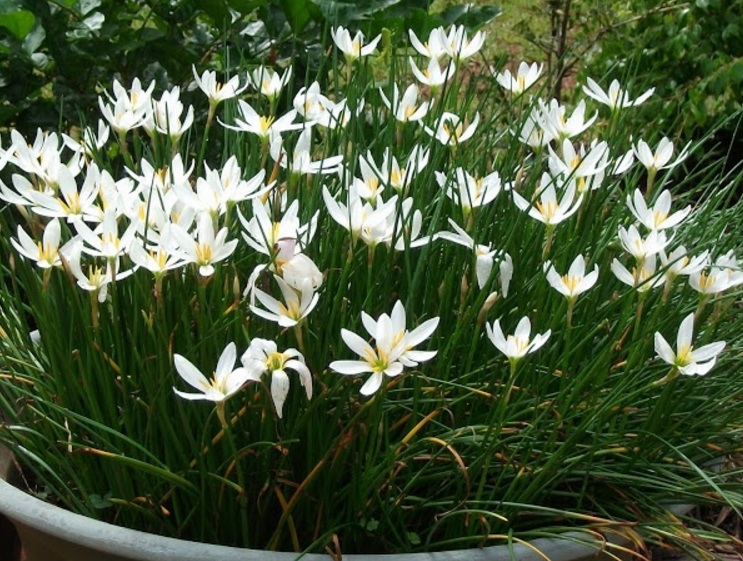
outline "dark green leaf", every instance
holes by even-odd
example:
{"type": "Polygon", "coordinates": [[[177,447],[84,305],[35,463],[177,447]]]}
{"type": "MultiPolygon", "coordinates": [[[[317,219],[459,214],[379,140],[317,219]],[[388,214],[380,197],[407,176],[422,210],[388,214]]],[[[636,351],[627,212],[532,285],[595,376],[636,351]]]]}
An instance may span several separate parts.
{"type": "Polygon", "coordinates": [[[478,29],[485,25],[502,13],[499,7],[490,5],[480,6],[468,5],[464,5],[466,9],[454,19],[450,23],[458,25],[463,25],[470,29],[478,29]]]}
{"type": "Polygon", "coordinates": [[[229,7],[238,12],[242,15],[246,15],[250,13],[258,8],[267,4],[268,0],[226,0],[229,7]]]}
{"type": "Polygon", "coordinates": [[[229,22],[230,18],[229,9],[224,0],[210,0],[201,4],[203,9],[209,16],[217,27],[223,26],[225,22],[229,22]]]}
{"type": "Polygon", "coordinates": [[[312,18],[308,7],[309,0],[281,0],[281,4],[286,18],[292,30],[296,34],[300,34],[312,18]]]}

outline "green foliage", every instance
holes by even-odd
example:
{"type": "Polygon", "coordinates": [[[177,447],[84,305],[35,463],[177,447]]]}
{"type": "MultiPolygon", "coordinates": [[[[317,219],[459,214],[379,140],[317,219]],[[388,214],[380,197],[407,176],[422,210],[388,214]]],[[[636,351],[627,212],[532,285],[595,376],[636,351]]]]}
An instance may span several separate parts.
{"type": "Polygon", "coordinates": [[[378,33],[385,27],[401,34],[408,27],[422,32],[443,24],[483,25],[499,13],[496,7],[464,4],[436,15],[428,13],[429,0],[372,0],[365,2],[346,2],[330,0],[95,0],[9,0],[0,6],[0,96],[0,128],[11,126],[29,134],[37,128],[65,128],[71,122],[91,119],[102,87],[116,77],[128,84],[135,75],[147,83],[154,79],[161,88],[190,83],[192,65],[211,67],[226,73],[265,61],[300,59],[315,73],[328,42],[327,27],[338,22],[364,29],[367,33],[378,33]]]}
{"type": "MultiPolygon", "coordinates": [[[[659,115],[658,125],[665,130],[683,128],[686,135],[692,136],[707,132],[715,123],[741,109],[743,99],[743,4],[741,0],[696,0],[691,2],[672,0],[659,3],[655,0],[633,0],[621,3],[615,2],[616,22],[601,43],[595,55],[586,61],[584,74],[597,78],[605,74],[632,76],[639,89],[656,86],[656,96],[641,109],[646,115],[659,115]]],[[[732,135],[734,124],[728,127],[727,134],[732,135]]]]}

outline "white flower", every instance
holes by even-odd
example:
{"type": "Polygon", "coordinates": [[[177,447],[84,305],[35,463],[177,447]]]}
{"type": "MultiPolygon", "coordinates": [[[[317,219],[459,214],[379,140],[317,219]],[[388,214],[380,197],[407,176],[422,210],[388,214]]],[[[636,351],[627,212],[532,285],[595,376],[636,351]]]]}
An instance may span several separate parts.
{"type": "Polygon", "coordinates": [[[310,313],[318,303],[319,297],[314,288],[310,279],[305,280],[299,287],[292,287],[281,277],[274,275],[284,298],[284,302],[279,301],[256,287],[253,288],[253,295],[266,309],[262,309],[252,304],[250,308],[252,312],[261,317],[277,323],[282,327],[292,327],[296,325],[310,313]]]}
{"type": "Polygon", "coordinates": [[[288,394],[290,382],[285,369],[292,369],[299,374],[301,384],[304,388],[308,399],[312,398],[312,383],[311,374],[305,363],[304,358],[298,350],[291,348],[278,353],[276,342],[265,339],[253,338],[249,347],[241,357],[241,361],[251,380],[260,381],[261,376],[266,372],[270,372],[271,378],[271,395],[276,409],[277,417],[282,418],[284,403],[288,394]]]}
{"type": "Polygon", "coordinates": [[[645,239],[642,237],[637,229],[634,225],[630,225],[629,229],[620,226],[618,231],[621,243],[625,250],[629,253],[640,263],[650,256],[657,254],[667,246],[670,241],[662,231],[652,230],[645,239]]]}
{"type": "Polygon", "coordinates": [[[524,122],[521,128],[518,132],[520,141],[535,149],[539,149],[549,145],[549,144],[555,137],[552,132],[545,129],[542,124],[542,113],[539,107],[535,107],[524,122]]]}
{"type": "Polygon", "coordinates": [[[341,50],[349,61],[353,61],[360,57],[367,56],[373,52],[381,38],[381,34],[376,36],[373,40],[366,44],[364,36],[362,32],[358,31],[352,40],[349,31],[345,28],[340,26],[335,28],[331,28],[331,36],[338,49],[341,50]]]}
{"type": "Polygon", "coordinates": [[[207,379],[189,360],[179,354],[173,354],[175,368],[182,379],[201,393],[189,393],[183,392],[174,387],[174,392],[179,396],[188,400],[206,400],[216,402],[222,402],[235,393],[250,379],[248,370],[243,367],[234,369],[237,356],[235,343],[229,343],[223,350],[211,379],[207,379]]]}
{"type": "Polygon", "coordinates": [[[431,30],[428,40],[425,43],[421,42],[412,29],[407,30],[411,44],[418,53],[427,58],[437,60],[447,56],[447,50],[446,46],[447,38],[446,32],[442,27],[438,27],[431,30]]]}
{"type": "Polygon", "coordinates": [[[501,352],[508,357],[509,361],[514,362],[522,358],[527,354],[534,352],[544,345],[550,337],[551,333],[549,329],[543,334],[536,334],[533,339],[530,338],[531,326],[529,318],[525,316],[519,322],[513,335],[504,336],[499,320],[495,320],[492,326],[486,323],[486,329],[488,337],[496,348],[501,352]]]}
{"type": "Polygon", "coordinates": [[[180,88],[176,86],[170,90],[163,93],[160,99],[152,102],[152,110],[143,124],[143,126],[150,135],[156,130],[160,133],[168,136],[174,142],[178,140],[191,126],[194,120],[194,107],[189,105],[184,118],[183,116],[184,106],[180,99],[180,88]]]}
{"type": "Polygon", "coordinates": [[[283,147],[283,143],[281,137],[277,135],[272,137],[270,148],[270,153],[273,159],[280,164],[281,167],[288,169],[291,173],[306,174],[330,174],[338,172],[341,166],[343,159],[343,155],[333,156],[318,160],[311,160],[311,129],[305,128],[301,133],[296,143],[291,159],[283,147]]]}
{"type": "Polygon", "coordinates": [[[476,53],[482,48],[485,38],[485,33],[481,31],[476,32],[474,36],[469,41],[466,29],[463,25],[451,27],[443,43],[443,47],[446,52],[452,59],[459,60],[463,60],[470,57],[476,53]]]}
{"type": "Polygon", "coordinates": [[[435,131],[426,126],[423,128],[427,133],[435,138],[444,145],[455,145],[465,141],[472,137],[479,122],[479,113],[476,113],[470,124],[465,128],[462,119],[458,116],[452,113],[444,111],[437,121],[437,127],[435,131]]]}
{"type": "Polygon", "coordinates": [[[62,265],[60,254],[64,252],[59,246],[61,235],[61,227],[58,219],[53,219],[45,226],[43,234],[42,241],[38,242],[35,241],[18,225],[18,240],[11,238],[11,243],[20,254],[36,263],[38,267],[45,269],[53,267],[58,267],[62,265]]]}
{"type": "Polygon", "coordinates": [[[570,300],[575,300],[582,293],[588,290],[594,286],[598,279],[599,270],[598,266],[594,266],[593,271],[586,275],[585,272],[585,260],[582,255],[578,255],[573,261],[566,275],[559,275],[553,265],[548,260],[544,265],[547,279],[550,285],[556,290],[570,300]]]}
{"type": "Polygon", "coordinates": [[[539,103],[541,110],[540,117],[541,125],[553,138],[569,138],[577,135],[584,131],[591,126],[598,116],[598,111],[587,121],[585,119],[585,101],[581,100],[569,118],[565,118],[566,107],[559,104],[558,100],[552,99],[549,104],[545,104],[540,98],[539,103]]]}
{"type": "Polygon", "coordinates": [[[692,343],[694,320],[694,313],[690,313],[682,322],[679,328],[677,336],[676,353],[659,332],[655,332],[655,350],[658,357],[675,367],[682,375],[703,375],[709,372],[716,362],[716,357],[722,352],[726,343],[722,341],[715,342],[695,349],[692,343]]]}
{"type": "Polygon", "coordinates": [[[542,177],[538,195],[539,199],[530,203],[513,189],[512,194],[516,206],[522,210],[528,212],[529,216],[549,226],[554,226],[565,220],[577,211],[583,198],[582,194],[575,200],[576,184],[570,181],[561,201],[557,203],[557,196],[553,180],[546,172],[542,177]]]}
{"type": "Polygon", "coordinates": [[[427,68],[421,71],[410,56],[409,61],[413,74],[420,83],[434,88],[442,85],[455,75],[456,68],[453,62],[450,62],[443,71],[437,59],[433,58],[429,60],[427,68]]]}
{"type": "Polygon", "coordinates": [[[661,263],[665,270],[663,273],[667,281],[673,281],[678,275],[689,275],[700,272],[709,262],[709,251],[705,251],[701,254],[690,259],[684,246],[679,246],[668,255],[662,249],[659,254],[661,263]]]}
{"type": "Polygon", "coordinates": [[[276,72],[269,68],[261,66],[248,73],[247,80],[252,87],[271,100],[276,99],[283,88],[290,80],[292,73],[292,67],[290,66],[285,70],[281,76],[276,72]]]}
{"type": "Polygon", "coordinates": [[[678,225],[688,216],[691,211],[691,206],[688,206],[683,209],[676,212],[669,216],[672,199],[670,191],[666,190],[662,191],[653,207],[649,209],[640,190],[636,189],[633,196],[627,195],[627,205],[632,213],[638,221],[651,231],[667,229],[678,225]]]}
{"type": "Polygon", "coordinates": [[[200,276],[210,277],[215,271],[214,264],[227,258],[233,253],[239,240],[226,241],[228,230],[225,226],[215,234],[212,218],[207,214],[202,214],[198,222],[196,234],[196,239],[178,224],[171,224],[172,236],[179,246],[181,255],[186,262],[198,265],[200,276]]]}
{"type": "MultiPolygon", "coordinates": [[[[81,220],[96,222],[101,220],[102,212],[97,203],[99,188],[98,180],[99,175],[97,166],[92,163],[81,188],[78,189],[77,183],[71,172],[63,165],[58,171],[58,187],[57,196],[44,192],[33,191],[30,196],[36,205],[31,209],[37,214],[52,218],[65,218],[69,223],[81,220]]],[[[17,189],[24,182],[16,182],[14,177],[14,185],[17,189]]]]}
{"type": "Polygon", "coordinates": [[[684,148],[676,159],[671,163],[674,150],[673,143],[666,137],[662,137],[654,153],[645,141],[639,140],[637,144],[632,146],[635,155],[642,165],[650,171],[656,171],[674,167],[680,163],[688,156],[690,143],[684,148]]]}
{"type": "Polygon", "coordinates": [[[380,87],[379,92],[384,104],[392,113],[396,120],[404,123],[418,121],[424,117],[428,112],[433,102],[423,102],[418,105],[418,99],[420,90],[416,84],[410,84],[400,99],[398,85],[393,83],[393,88],[392,101],[389,100],[380,87]]]}
{"type": "Polygon", "coordinates": [[[655,88],[651,88],[634,100],[630,100],[628,92],[620,88],[620,83],[615,79],[611,82],[608,92],[605,92],[590,76],[587,80],[587,84],[582,87],[584,93],[599,102],[613,109],[618,109],[637,106],[645,102],[654,92],[655,88]]]}
{"type": "Polygon", "coordinates": [[[200,76],[197,74],[196,67],[192,64],[192,71],[197,85],[207,97],[211,105],[216,105],[225,100],[235,97],[241,93],[247,88],[248,84],[239,86],[239,76],[233,76],[227,83],[223,84],[216,81],[216,72],[207,70],[200,76]]]}
{"type": "Polygon", "coordinates": [[[381,166],[377,166],[370,153],[367,153],[366,161],[375,172],[383,185],[391,187],[399,192],[405,192],[415,176],[425,168],[428,162],[430,153],[429,149],[422,149],[420,145],[415,145],[407,157],[404,166],[400,166],[396,157],[394,156],[389,148],[385,148],[381,166]]]}
{"type": "Polygon", "coordinates": [[[279,135],[287,131],[303,128],[306,124],[293,122],[297,115],[297,110],[291,110],[276,120],[273,116],[266,116],[260,115],[246,102],[242,100],[238,100],[238,107],[241,117],[235,117],[235,125],[231,125],[218,121],[226,128],[242,132],[247,132],[256,135],[263,140],[268,140],[272,134],[279,135]]]}
{"type": "Polygon", "coordinates": [[[495,76],[497,82],[504,88],[517,95],[522,93],[531,87],[539,78],[542,72],[544,65],[537,65],[536,62],[530,65],[522,61],[519,66],[515,76],[507,69],[502,73],[497,73],[495,76]]]}
{"type": "Polygon", "coordinates": [[[455,233],[444,231],[435,234],[435,239],[443,239],[469,248],[474,251],[476,260],[475,265],[478,288],[483,289],[490,277],[494,264],[498,261],[499,267],[502,296],[507,297],[510,283],[513,273],[513,267],[512,260],[509,254],[498,250],[492,249],[491,245],[476,244],[473,238],[468,234],[450,218],[448,220],[455,233]]]}
{"type": "Polygon", "coordinates": [[[644,292],[659,286],[663,283],[663,276],[656,277],[656,259],[655,255],[651,255],[643,261],[641,267],[634,267],[630,273],[616,258],[612,261],[611,270],[621,282],[635,288],[640,292],[644,292]]]}
{"type": "Polygon", "coordinates": [[[363,360],[347,360],[333,361],[329,366],[332,370],[347,375],[352,375],[370,372],[372,376],[365,382],[360,391],[364,395],[371,395],[380,388],[385,375],[392,377],[399,376],[405,367],[413,367],[436,356],[436,351],[417,351],[414,347],[429,338],[440,322],[438,317],[429,319],[409,333],[406,328],[406,312],[401,302],[397,301],[393,308],[391,317],[384,313],[375,320],[362,311],[362,323],[367,331],[375,340],[376,345],[373,347],[357,334],[345,329],[341,329],[341,336],[348,347],[359,355],[363,360]]]}
{"type": "Polygon", "coordinates": [[[308,122],[312,122],[318,119],[323,112],[334,105],[331,100],[321,93],[319,83],[315,81],[308,87],[303,87],[298,91],[293,100],[293,105],[296,111],[308,122]]]}
{"type": "Polygon", "coordinates": [[[388,243],[392,234],[388,228],[388,217],[395,213],[397,201],[397,194],[384,203],[379,198],[376,207],[367,202],[363,201],[354,189],[349,188],[347,205],[336,201],[325,186],[323,186],[323,196],[328,212],[335,221],[350,232],[354,242],[360,238],[368,245],[375,246],[380,243],[388,243]]]}
{"type": "Polygon", "coordinates": [[[456,167],[453,180],[448,180],[445,174],[437,171],[435,176],[438,183],[442,188],[446,188],[446,195],[459,204],[466,215],[474,208],[480,207],[493,201],[501,191],[502,185],[499,173],[495,171],[481,178],[474,177],[461,167],[456,167]]]}
{"type": "Polygon", "coordinates": [[[562,143],[561,157],[556,154],[552,147],[548,145],[549,158],[548,163],[552,176],[563,175],[571,179],[583,178],[593,176],[602,172],[610,165],[608,144],[604,141],[598,143],[594,141],[587,153],[585,146],[581,144],[577,152],[569,138],[565,138],[562,143]]]}

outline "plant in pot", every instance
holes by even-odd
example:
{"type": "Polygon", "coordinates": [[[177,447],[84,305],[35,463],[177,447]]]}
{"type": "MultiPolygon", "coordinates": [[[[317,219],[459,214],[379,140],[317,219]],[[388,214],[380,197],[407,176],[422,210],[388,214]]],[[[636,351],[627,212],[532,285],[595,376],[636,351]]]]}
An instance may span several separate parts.
{"type": "MultiPolygon", "coordinates": [[[[606,92],[595,82],[572,108],[540,98],[540,68],[524,65],[517,71],[475,73],[466,63],[485,38],[456,27],[382,41],[338,28],[331,33],[335,45],[316,76],[292,77],[291,69],[260,67],[232,77],[194,68],[195,89],[156,90],[145,82],[115,83],[99,100],[102,119],[77,138],[45,130],[28,140],[12,130],[0,155],[3,171],[0,373],[1,440],[21,465],[28,492],[84,516],[161,536],[191,541],[298,555],[307,552],[396,554],[472,548],[487,557],[497,543],[538,554],[547,537],[582,543],[613,556],[668,542],[695,548],[697,533],[674,513],[673,503],[740,505],[740,489],[727,472],[709,466],[740,445],[737,352],[742,332],[733,305],[742,278],[733,231],[743,209],[731,196],[740,178],[649,128],[628,131],[624,116],[643,100],[613,86],[606,92]]],[[[155,558],[156,552],[113,555],[112,559],[155,558]]],[[[246,553],[214,549],[225,559],[246,553]]]]}

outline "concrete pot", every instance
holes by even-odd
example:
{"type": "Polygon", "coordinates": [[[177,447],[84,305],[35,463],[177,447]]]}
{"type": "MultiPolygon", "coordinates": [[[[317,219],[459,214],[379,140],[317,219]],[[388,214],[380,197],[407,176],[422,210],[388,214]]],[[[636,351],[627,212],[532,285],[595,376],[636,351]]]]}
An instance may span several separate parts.
{"type": "MultiPolygon", "coordinates": [[[[78,515],[40,500],[24,492],[8,482],[13,466],[12,458],[6,449],[0,448],[0,512],[15,528],[22,544],[24,561],[292,561],[300,558],[306,561],[328,561],[332,557],[324,554],[299,554],[245,549],[206,544],[164,537],[119,527],[78,515]]],[[[509,561],[543,561],[545,557],[553,561],[595,561],[617,559],[618,549],[612,548],[614,556],[605,553],[606,544],[590,534],[576,531],[565,533],[562,538],[542,538],[531,541],[531,548],[522,544],[502,545],[483,548],[429,553],[374,555],[343,555],[343,559],[349,561],[509,561]],[[538,549],[544,557],[537,554],[532,548],[538,549]]],[[[608,536],[608,542],[625,547],[630,545],[616,536],[608,536]]]]}

